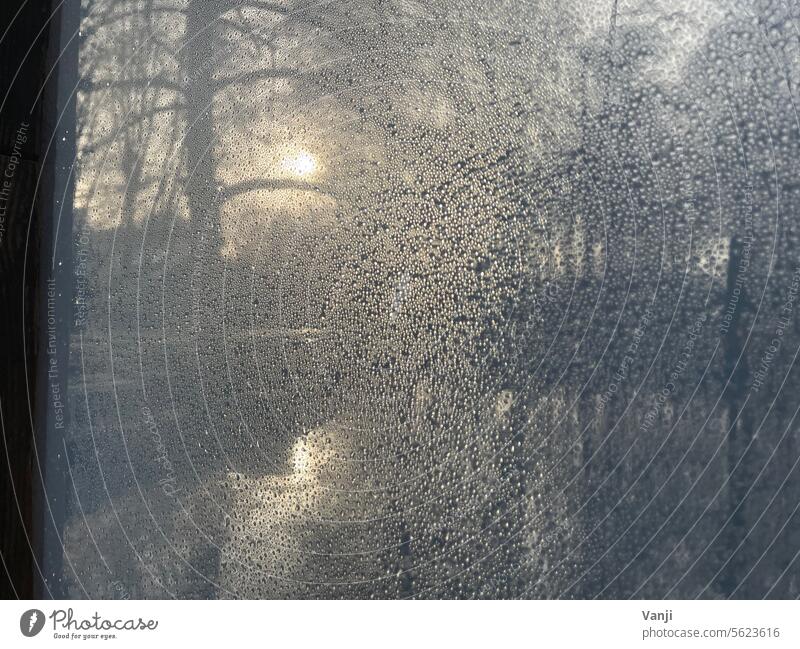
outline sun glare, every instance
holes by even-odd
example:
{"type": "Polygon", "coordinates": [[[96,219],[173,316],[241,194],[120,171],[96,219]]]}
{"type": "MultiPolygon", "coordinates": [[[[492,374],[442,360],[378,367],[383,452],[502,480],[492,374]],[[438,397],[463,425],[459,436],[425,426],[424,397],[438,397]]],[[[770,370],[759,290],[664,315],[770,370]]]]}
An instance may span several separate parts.
{"type": "Polygon", "coordinates": [[[312,459],[311,450],[305,440],[301,439],[295,443],[292,454],[292,467],[295,473],[299,475],[305,475],[309,474],[312,467],[312,459]]]}
{"type": "Polygon", "coordinates": [[[284,158],[282,165],[284,169],[293,175],[299,178],[307,178],[313,175],[318,169],[318,163],[315,157],[307,151],[301,150],[294,155],[284,158]]]}

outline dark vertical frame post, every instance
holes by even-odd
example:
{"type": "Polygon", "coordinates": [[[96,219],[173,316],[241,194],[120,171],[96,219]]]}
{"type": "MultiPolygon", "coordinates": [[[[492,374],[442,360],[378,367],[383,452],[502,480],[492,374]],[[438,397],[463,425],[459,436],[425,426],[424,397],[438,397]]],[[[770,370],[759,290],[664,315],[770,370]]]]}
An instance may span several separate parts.
{"type": "Polygon", "coordinates": [[[49,3],[36,3],[24,0],[8,0],[0,5],[0,161],[0,322],[0,500],[0,598],[32,598],[34,575],[38,574],[39,564],[34,554],[32,507],[34,424],[32,399],[36,390],[37,302],[40,206],[35,204],[36,188],[42,169],[42,102],[38,100],[45,77],[45,55],[49,40],[48,20],[50,13],[49,3]]]}
{"type": "Polygon", "coordinates": [[[43,166],[37,195],[41,216],[41,244],[39,248],[38,269],[39,276],[36,423],[36,463],[34,483],[34,527],[43,580],[34,591],[38,597],[63,597],[63,535],[68,487],[66,457],[69,421],[67,410],[67,387],[72,306],[72,258],[74,171],[76,152],[76,90],[78,79],[78,61],[80,10],[80,0],[54,1],[49,28],[50,34],[46,65],[46,79],[42,95],[43,166]]]}

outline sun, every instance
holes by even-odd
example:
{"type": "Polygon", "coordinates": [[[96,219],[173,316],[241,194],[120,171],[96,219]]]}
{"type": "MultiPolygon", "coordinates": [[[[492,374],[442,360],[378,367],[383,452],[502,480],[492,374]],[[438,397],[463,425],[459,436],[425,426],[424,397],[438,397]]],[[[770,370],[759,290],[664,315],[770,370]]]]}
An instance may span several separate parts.
{"type": "Polygon", "coordinates": [[[300,178],[308,178],[314,175],[319,170],[319,164],[314,155],[305,150],[301,150],[293,155],[285,157],[282,162],[282,168],[294,176],[300,178]]]}

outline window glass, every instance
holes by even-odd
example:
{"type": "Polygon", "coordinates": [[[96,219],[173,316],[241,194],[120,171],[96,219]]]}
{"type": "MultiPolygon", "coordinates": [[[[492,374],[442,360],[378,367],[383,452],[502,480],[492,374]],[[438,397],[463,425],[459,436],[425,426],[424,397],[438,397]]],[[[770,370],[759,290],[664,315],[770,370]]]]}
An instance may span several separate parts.
{"type": "Polygon", "coordinates": [[[589,0],[381,1],[96,0],[82,6],[73,232],[73,299],[66,449],[67,518],[62,535],[64,592],[73,597],[541,598],[798,596],[800,587],[789,569],[800,544],[796,515],[798,498],[796,401],[800,267],[797,256],[797,10],[781,2],[589,0]]]}

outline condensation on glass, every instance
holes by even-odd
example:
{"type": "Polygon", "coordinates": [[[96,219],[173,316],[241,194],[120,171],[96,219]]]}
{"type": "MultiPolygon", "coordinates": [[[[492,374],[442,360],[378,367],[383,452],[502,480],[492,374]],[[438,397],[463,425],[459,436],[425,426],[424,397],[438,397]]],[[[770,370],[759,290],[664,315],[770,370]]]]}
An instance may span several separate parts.
{"type": "Polygon", "coordinates": [[[798,231],[798,10],[783,2],[588,0],[530,2],[344,1],[97,0],[82,7],[74,228],[71,234],[74,278],[66,448],[68,472],[61,580],[69,597],[374,598],[797,597],[800,541],[796,356],[800,342],[798,231]]]}

